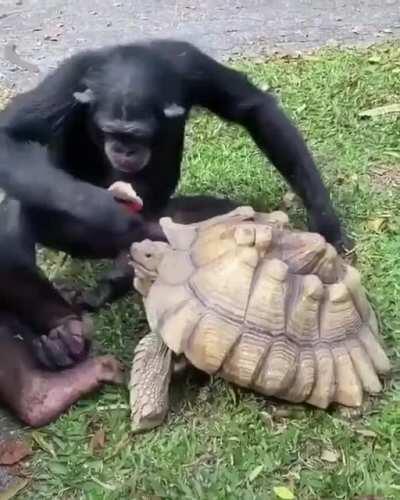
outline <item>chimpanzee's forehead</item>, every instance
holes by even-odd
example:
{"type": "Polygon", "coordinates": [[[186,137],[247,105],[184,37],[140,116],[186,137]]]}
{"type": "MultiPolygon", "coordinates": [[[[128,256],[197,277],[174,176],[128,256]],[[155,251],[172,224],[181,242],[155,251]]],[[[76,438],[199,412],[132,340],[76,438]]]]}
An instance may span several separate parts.
{"type": "Polygon", "coordinates": [[[125,120],[115,119],[111,119],[105,116],[97,115],[97,124],[104,132],[109,133],[121,133],[132,134],[138,136],[147,137],[151,137],[154,133],[156,126],[156,121],[151,119],[133,120],[129,121],[125,120]]]}
{"type": "Polygon", "coordinates": [[[100,105],[96,113],[96,122],[101,129],[106,132],[119,132],[130,133],[145,136],[150,136],[154,133],[156,126],[156,119],[152,105],[145,100],[138,100],[136,96],[129,96],[129,93],[124,96],[115,96],[107,102],[100,105]]]}
{"type": "Polygon", "coordinates": [[[99,96],[97,109],[103,114],[106,114],[114,119],[126,120],[139,119],[145,119],[153,115],[159,107],[162,107],[162,102],[151,95],[140,94],[134,89],[130,89],[129,91],[119,92],[118,89],[110,89],[106,95],[99,96]]]}

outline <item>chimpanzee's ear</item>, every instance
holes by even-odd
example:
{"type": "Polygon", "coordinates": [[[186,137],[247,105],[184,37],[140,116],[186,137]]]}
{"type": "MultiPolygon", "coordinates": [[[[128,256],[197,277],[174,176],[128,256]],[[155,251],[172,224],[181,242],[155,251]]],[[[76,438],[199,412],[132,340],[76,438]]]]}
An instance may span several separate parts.
{"type": "Polygon", "coordinates": [[[169,118],[173,118],[178,117],[184,115],[186,111],[185,108],[175,103],[171,103],[171,104],[166,105],[163,110],[165,116],[169,118]]]}
{"type": "Polygon", "coordinates": [[[73,97],[79,102],[83,104],[90,104],[94,102],[95,100],[95,96],[93,91],[89,88],[88,88],[82,92],[74,92],[73,97]]]}

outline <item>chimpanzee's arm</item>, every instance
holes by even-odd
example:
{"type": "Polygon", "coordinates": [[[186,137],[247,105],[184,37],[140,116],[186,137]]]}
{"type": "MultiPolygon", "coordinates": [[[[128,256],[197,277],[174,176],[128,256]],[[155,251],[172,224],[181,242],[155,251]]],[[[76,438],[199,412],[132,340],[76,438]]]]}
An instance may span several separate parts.
{"type": "Polygon", "coordinates": [[[12,196],[20,200],[32,215],[32,225],[36,227],[38,240],[44,244],[68,251],[75,255],[91,257],[114,257],[122,248],[127,248],[132,241],[148,236],[146,226],[141,216],[128,213],[116,203],[111,192],[77,180],[48,163],[45,150],[41,146],[34,144],[17,143],[0,134],[0,185],[12,196]]]}
{"type": "MultiPolygon", "coordinates": [[[[105,190],[78,180],[56,167],[50,162],[46,147],[63,124],[63,120],[76,109],[77,104],[72,95],[81,88],[81,80],[90,65],[96,63],[100,56],[96,53],[85,53],[68,60],[33,90],[16,97],[5,111],[0,114],[0,186],[34,212],[47,214],[47,219],[51,219],[55,236],[57,241],[57,227],[60,233],[61,246],[72,247],[84,244],[83,254],[105,257],[114,256],[120,248],[126,248],[133,239],[145,237],[146,233],[141,217],[126,213],[115,203],[111,194],[105,190]]],[[[49,220],[39,220],[38,226],[44,229],[49,220]]]]}
{"type": "Polygon", "coordinates": [[[331,242],[340,247],[344,241],[339,221],[332,207],[328,193],[322,181],[313,159],[300,133],[279,107],[272,95],[263,91],[250,82],[245,75],[221,64],[189,44],[178,42],[157,42],[153,45],[175,65],[187,84],[189,90],[190,104],[207,108],[224,119],[241,124],[248,130],[256,143],[286,179],[297,194],[301,197],[310,217],[310,227],[324,235],[331,242]]]}

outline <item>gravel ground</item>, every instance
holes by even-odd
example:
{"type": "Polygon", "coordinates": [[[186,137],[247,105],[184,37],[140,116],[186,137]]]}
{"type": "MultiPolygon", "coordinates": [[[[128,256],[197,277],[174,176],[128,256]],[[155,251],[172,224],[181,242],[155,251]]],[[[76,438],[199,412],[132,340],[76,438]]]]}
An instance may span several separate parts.
{"type": "Polygon", "coordinates": [[[20,90],[30,88],[41,76],[34,72],[34,68],[22,69],[4,58],[4,48],[15,43],[17,51],[24,60],[37,65],[42,74],[57,64],[62,58],[81,49],[151,37],[178,37],[193,42],[211,54],[222,59],[242,53],[251,54],[302,51],[319,47],[328,44],[367,44],[400,35],[400,0],[199,0],[148,0],[144,2],[140,0],[93,0],[86,2],[74,0],[2,0],[0,7],[0,41],[3,47],[0,62],[0,80],[20,90]]]}

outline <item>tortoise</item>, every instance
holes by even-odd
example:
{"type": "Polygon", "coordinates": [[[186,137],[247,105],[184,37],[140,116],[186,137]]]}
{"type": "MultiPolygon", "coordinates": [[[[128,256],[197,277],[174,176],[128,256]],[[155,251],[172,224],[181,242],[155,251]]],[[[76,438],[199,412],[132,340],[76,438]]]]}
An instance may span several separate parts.
{"type": "Polygon", "coordinates": [[[392,368],[379,339],[377,319],[361,283],[359,272],[338,255],[333,246],[317,233],[291,230],[287,214],[282,212],[260,213],[244,205],[228,213],[198,223],[186,225],[174,223],[169,217],[159,220],[169,243],[146,240],[131,245],[130,253],[135,272],[134,286],[142,296],[150,331],[136,346],[129,383],[132,429],[138,431],[152,428],[163,422],[168,410],[168,392],[174,365],[182,358],[200,370],[262,394],[297,403],[304,402],[325,410],[332,402],[347,407],[361,407],[365,394],[378,394],[382,389],[381,377],[392,368]]]}

